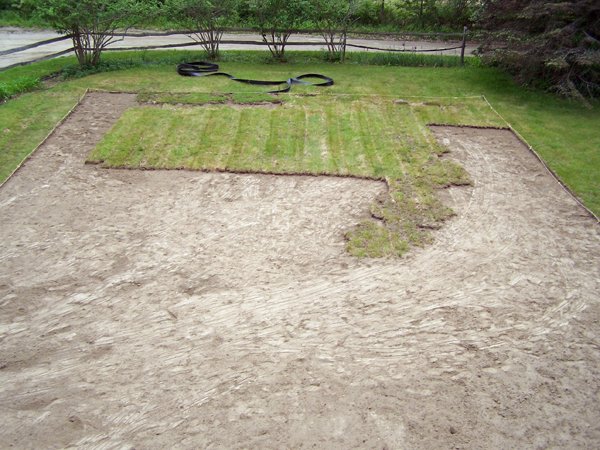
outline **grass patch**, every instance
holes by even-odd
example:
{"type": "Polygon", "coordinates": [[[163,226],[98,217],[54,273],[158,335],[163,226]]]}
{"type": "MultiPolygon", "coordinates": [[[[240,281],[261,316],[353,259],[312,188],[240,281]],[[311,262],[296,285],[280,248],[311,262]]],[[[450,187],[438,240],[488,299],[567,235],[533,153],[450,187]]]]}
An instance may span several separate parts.
{"type": "Polygon", "coordinates": [[[89,156],[88,160],[109,167],[179,169],[287,174],[335,175],[352,176],[388,181],[389,194],[381,198],[372,208],[372,217],[348,233],[348,249],[353,255],[376,257],[400,255],[412,246],[420,246],[431,241],[430,229],[440,228],[442,222],[452,215],[452,211],[441,203],[435,194],[436,189],[451,185],[468,183],[468,177],[462,168],[453,162],[437,157],[444,151],[433,138],[426,127],[428,118],[445,113],[464,118],[472,112],[494,124],[495,116],[482,99],[450,100],[434,103],[399,103],[390,98],[318,95],[314,97],[288,95],[284,104],[275,109],[253,108],[240,109],[233,106],[213,104],[194,108],[167,106],[162,108],[138,107],[128,110],[89,156]]]}
{"type": "MultiPolygon", "coordinates": [[[[461,66],[460,56],[452,55],[415,53],[387,52],[348,52],[346,57],[349,64],[373,65],[392,66],[415,67],[457,67],[461,66]]],[[[469,67],[475,67],[480,66],[480,59],[468,57],[464,59],[464,64],[469,67]]]]}
{"type": "Polygon", "coordinates": [[[67,66],[74,64],[75,58],[60,58],[24,66],[20,66],[4,70],[0,70],[0,103],[14,96],[27,92],[36,90],[43,87],[42,81],[60,72],[67,66]]]}
{"type": "Polygon", "coordinates": [[[7,82],[0,82],[0,101],[5,100],[13,96],[17,95],[34,90],[40,87],[41,81],[38,77],[21,77],[7,82]]]}
{"type": "Polygon", "coordinates": [[[12,172],[17,165],[34,149],[51,130],[77,102],[84,90],[79,88],[57,89],[25,94],[13,101],[0,105],[0,182],[4,181],[12,172]]]}
{"type": "Polygon", "coordinates": [[[451,214],[435,197],[436,188],[449,184],[467,182],[463,170],[436,157],[443,150],[437,146],[425,124],[430,122],[501,127],[505,123],[478,99],[469,97],[485,94],[499,112],[532,144],[545,160],[594,212],[600,213],[600,109],[596,102],[591,109],[540,92],[523,90],[497,70],[473,66],[463,67],[398,67],[381,56],[358,56],[344,64],[323,62],[321,53],[290,52],[288,64],[273,63],[264,52],[224,52],[221,69],[238,77],[260,79],[284,79],[304,73],[322,73],[334,78],[336,84],[330,88],[295,86],[291,95],[270,96],[261,88],[212,77],[205,79],[178,77],[173,66],[179,61],[202,58],[197,52],[110,52],[104,61],[116,70],[79,76],[63,69],[70,64],[67,57],[0,73],[0,83],[28,76],[42,76],[58,69],[72,78],[47,90],[34,91],[0,104],[0,177],[2,181],[75,103],[85,88],[135,92],[146,102],[165,103],[159,107],[137,108],[127,112],[90,158],[112,166],[182,168],[350,175],[387,179],[391,193],[372,206],[372,217],[347,237],[353,254],[378,256],[403,253],[411,245],[422,245],[430,240],[430,232],[451,214]],[[237,108],[235,104],[261,103],[269,99],[282,99],[284,104],[273,108],[237,108]],[[182,109],[173,104],[193,105],[182,109]],[[186,138],[185,129],[194,129],[186,138]],[[389,65],[365,65],[375,62],[389,65]]]}

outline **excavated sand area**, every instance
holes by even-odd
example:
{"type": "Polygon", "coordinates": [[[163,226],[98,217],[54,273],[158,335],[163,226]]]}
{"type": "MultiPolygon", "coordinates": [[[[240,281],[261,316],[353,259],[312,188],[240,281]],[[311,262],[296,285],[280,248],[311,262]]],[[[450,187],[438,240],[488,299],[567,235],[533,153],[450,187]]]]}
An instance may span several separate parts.
{"type": "Polygon", "coordinates": [[[344,254],[343,231],[364,218],[373,199],[386,188],[382,183],[343,178],[215,174],[180,171],[123,171],[84,165],[85,156],[135,98],[129,95],[90,94],[0,192],[0,448],[328,448],[402,449],[421,448],[596,448],[600,447],[600,228],[509,131],[435,127],[434,132],[471,174],[475,186],[445,190],[443,194],[458,214],[435,234],[435,243],[398,260],[357,260],[344,254]]]}

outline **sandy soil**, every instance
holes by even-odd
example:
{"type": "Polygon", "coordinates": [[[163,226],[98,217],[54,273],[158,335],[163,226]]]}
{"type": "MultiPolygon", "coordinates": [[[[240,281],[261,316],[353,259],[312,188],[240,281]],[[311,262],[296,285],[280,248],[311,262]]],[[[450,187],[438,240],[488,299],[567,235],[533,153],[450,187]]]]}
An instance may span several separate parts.
{"type": "Polygon", "coordinates": [[[600,234],[598,225],[569,197],[509,131],[437,128],[433,131],[472,175],[474,187],[449,189],[443,193],[458,213],[436,236],[436,243],[401,260],[356,260],[345,255],[342,231],[365,216],[369,204],[385,187],[379,183],[349,179],[162,172],[113,171],[83,164],[85,155],[134,99],[127,95],[89,94],[82,105],[0,191],[0,427],[0,446],[24,448],[413,448],[597,448],[600,444],[600,234]]]}

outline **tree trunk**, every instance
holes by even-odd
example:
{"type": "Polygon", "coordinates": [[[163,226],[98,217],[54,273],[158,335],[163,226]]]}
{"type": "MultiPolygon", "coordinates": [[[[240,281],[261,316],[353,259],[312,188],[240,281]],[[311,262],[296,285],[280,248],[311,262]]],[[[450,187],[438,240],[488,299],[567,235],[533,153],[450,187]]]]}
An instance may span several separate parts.
{"type": "Polygon", "coordinates": [[[272,30],[268,36],[266,32],[261,33],[262,39],[267,45],[272,55],[276,60],[280,61],[284,61],[285,47],[289,38],[292,33],[288,31],[284,32],[280,32],[272,30]]]}
{"type": "Polygon", "coordinates": [[[325,41],[327,48],[328,54],[328,58],[333,61],[344,61],[345,59],[347,36],[346,30],[339,31],[339,32],[334,29],[327,29],[322,32],[322,35],[325,41]]]}
{"type": "Polygon", "coordinates": [[[211,26],[204,29],[201,29],[190,34],[190,37],[201,45],[201,46],[207,54],[207,58],[213,60],[218,59],[219,55],[219,48],[223,33],[223,31],[211,26]]]}

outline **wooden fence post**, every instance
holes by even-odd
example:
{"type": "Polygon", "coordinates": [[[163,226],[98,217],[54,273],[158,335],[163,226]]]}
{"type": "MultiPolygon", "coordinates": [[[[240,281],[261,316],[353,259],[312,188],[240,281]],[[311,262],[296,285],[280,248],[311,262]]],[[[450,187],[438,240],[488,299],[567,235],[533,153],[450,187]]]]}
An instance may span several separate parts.
{"type": "Polygon", "coordinates": [[[464,57],[465,53],[466,41],[468,29],[466,26],[464,26],[463,31],[462,43],[461,47],[461,51],[460,62],[461,66],[464,66],[464,57]]]}

